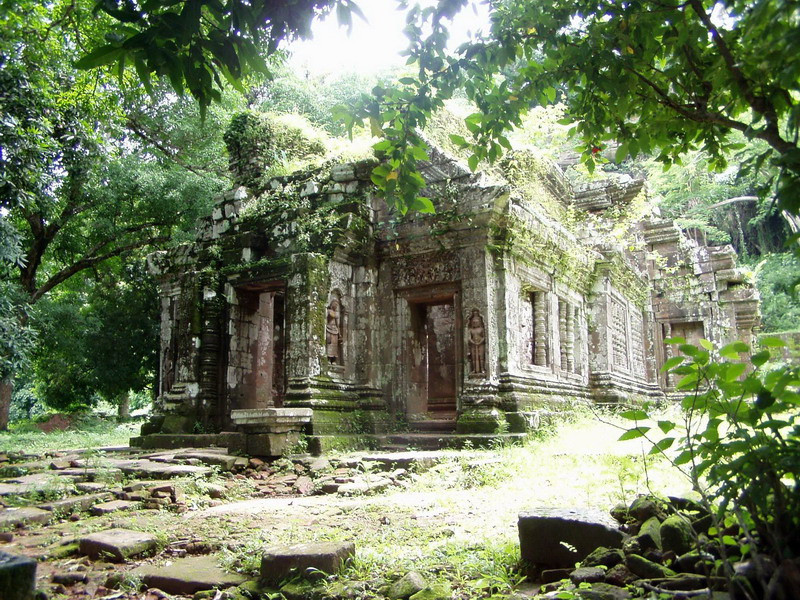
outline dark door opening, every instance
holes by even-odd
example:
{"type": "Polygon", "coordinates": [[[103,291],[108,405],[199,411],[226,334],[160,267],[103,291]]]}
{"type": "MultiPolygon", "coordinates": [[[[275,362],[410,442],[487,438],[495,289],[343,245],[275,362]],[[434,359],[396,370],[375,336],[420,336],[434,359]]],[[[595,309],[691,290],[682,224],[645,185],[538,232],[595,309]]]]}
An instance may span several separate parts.
{"type": "Polygon", "coordinates": [[[409,398],[409,414],[428,413],[432,419],[448,419],[455,418],[457,389],[457,336],[455,299],[451,296],[444,299],[411,304],[412,346],[411,384],[412,398],[409,398]]]}

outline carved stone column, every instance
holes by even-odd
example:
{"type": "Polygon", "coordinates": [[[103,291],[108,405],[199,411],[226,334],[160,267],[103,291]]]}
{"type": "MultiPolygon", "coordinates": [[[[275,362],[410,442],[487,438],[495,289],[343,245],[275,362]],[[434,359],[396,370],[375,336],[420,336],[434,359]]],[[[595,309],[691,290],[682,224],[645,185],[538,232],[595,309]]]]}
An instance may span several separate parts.
{"type": "Polygon", "coordinates": [[[566,370],[571,373],[575,372],[574,350],[575,342],[575,316],[576,310],[573,305],[564,303],[566,304],[566,322],[565,326],[566,338],[566,370]]]}
{"type": "Polygon", "coordinates": [[[534,350],[534,364],[538,366],[547,366],[547,322],[545,292],[533,292],[534,327],[533,340],[534,350]]]}
{"type": "Polygon", "coordinates": [[[562,370],[567,370],[568,359],[567,346],[567,303],[562,300],[558,300],[559,335],[560,365],[562,370]]]}

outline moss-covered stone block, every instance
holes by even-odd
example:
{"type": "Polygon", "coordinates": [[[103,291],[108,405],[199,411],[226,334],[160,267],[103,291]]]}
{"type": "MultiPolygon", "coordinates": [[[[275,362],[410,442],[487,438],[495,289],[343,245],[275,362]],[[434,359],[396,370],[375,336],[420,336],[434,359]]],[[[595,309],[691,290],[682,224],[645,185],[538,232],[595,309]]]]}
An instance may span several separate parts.
{"type": "Polygon", "coordinates": [[[192,431],[194,422],[189,417],[174,415],[166,415],[161,426],[160,433],[170,434],[191,433],[192,431]]]}
{"type": "Polygon", "coordinates": [[[503,412],[496,410],[484,410],[474,410],[466,411],[459,416],[456,423],[456,430],[458,434],[504,433],[508,431],[509,425],[503,412]]]}

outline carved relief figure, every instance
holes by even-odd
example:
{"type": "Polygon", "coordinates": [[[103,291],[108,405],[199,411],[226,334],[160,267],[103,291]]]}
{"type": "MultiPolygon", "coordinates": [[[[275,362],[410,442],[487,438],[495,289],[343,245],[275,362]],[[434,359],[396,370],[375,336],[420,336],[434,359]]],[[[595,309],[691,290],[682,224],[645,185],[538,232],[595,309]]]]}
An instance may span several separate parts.
{"type": "Polygon", "coordinates": [[[341,323],[341,306],[339,300],[334,297],[329,304],[327,310],[326,333],[326,354],[331,364],[342,364],[342,357],[340,351],[341,323]]]}
{"type": "Polygon", "coordinates": [[[474,308],[468,320],[469,353],[471,372],[472,375],[482,375],[486,373],[485,365],[486,347],[486,332],[483,319],[478,310],[474,308]]]}

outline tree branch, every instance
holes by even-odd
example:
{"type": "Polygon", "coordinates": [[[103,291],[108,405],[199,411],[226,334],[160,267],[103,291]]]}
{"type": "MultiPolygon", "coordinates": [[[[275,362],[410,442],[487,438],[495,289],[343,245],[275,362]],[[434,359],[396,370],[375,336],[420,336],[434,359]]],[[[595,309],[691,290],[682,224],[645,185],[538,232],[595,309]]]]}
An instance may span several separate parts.
{"type": "Polygon", "coordinates": [[[760,137],[766,141],[779,152],[783,154],[796,147],[781,137],[779,129],[779,120],[774,106],[768,98],[755,92],[750,82],[739,67],[736,59],[727,43],[709,17],[702,4],[701,0],[688,0],[688,5],[690,5],[710,35],[722,58],[734,82],[753,111],[763,116],[766,122],[765,133],[767,137],[760,137]]]}
{"type": "Polygon", "coordinates": [[[148,245],[166,242],[171,238],[167,235],[163,235],[136,241],[126,245],[120,246],[104,254],[92,257],[85,257],[77,261],[71,265],[62,269],[50,278],[31,295],[28,303],[32,304],[39,300],[43,295],[59,284],[65,281],[74,275],[99,263],[125,253],[148,245]]]}
{"type": "Polygon", "coordinates": [[[134,117],[128,116],[127,128],[137,137],[156,148],[170,160],[181,167],[199,176],[204,176],[209,172],[221,177],[227,176],[227,173],[223,173],[216,169],[211,169],[203,167],[196,167],[179,158],[176,149],[170,148],[150,134],[136,121],[134,117]]]}

